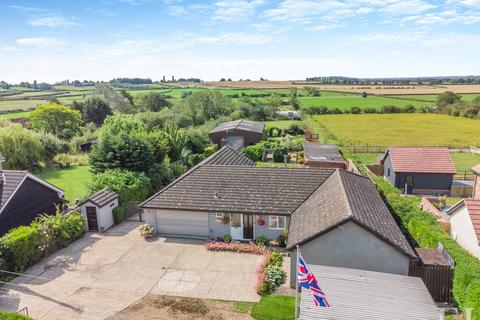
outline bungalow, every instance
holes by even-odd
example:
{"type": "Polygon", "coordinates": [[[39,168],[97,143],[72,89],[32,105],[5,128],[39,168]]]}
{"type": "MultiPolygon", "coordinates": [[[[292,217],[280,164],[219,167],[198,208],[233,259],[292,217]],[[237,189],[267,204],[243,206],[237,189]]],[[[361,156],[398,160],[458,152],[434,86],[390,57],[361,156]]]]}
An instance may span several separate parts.
{"type": "Polygon", "coordinates": [[[208,133],[211,141],[220,147],[226,145],[226,144],[232,146],[235,150],[239,150],[243,147],[255,144],[263,138],[264,124],[265,123],[242,119],[233,121],[222,123],[208,133]]]}
{"type": "MultiPolygon", "coordinates": [[[[410,261],[416,258],[415,253],[388,210],[370,180],[363,176],[340,169],[323,169],[255,166],[224,163],[220,166],[210,159],[221,158],[217,153],[183,175],[171,184],[141,204],[145,221],[151,225],[157,233],[168,235],[193,236],[213,239],[227,235],[239,240],[251,240],[263,236],[274,240],[290,226],[288,238],[288,249],[294,252],[291,259],[295,259],[297,244],[301,248],[303,256],[313,263],[401,274],[407,274],[410,261]]],[[[228,148],[221,148],[220,153],[236,153],[238,157],[245,157],[228,148]]]]}
{"type": "Polygon", "coordinates": [[[480,258],[480,177],[480,164],[471,169],[475,175],[473,193],[472,198],[463,200],[459,202],[446,212],[451,216],[450,221],[450,231],[452,236],[459,244],[478,258],[480,258]]]}
{"type": "Polygon", "coordinates": [[[456,172],[454,164],[448,149],[444,148],[421,148],[399,147],[389,147],[383,158],[384,170],[384,175],[387,180],[396,187],[404,191],[408,194],[420,194],[449,195],[451,191],[453,176],[456,172]]]}
{"type": "Polygon", "coordinates": [[[359,319],[378,320],[390,319],[401,320],[436,320],[443,319],[442,313],[437,307],[421,278],[344,268],[328,267],[310,264],[309,267],[323,290],[331,308],[320,308],[315,306],[312,294],[302,288],[301,293],[301,300],[298,320],[322,320],[326,319],[345,320],[359,319]]]}
{"type": "Polygon", "coordinates": [[[63,202],[64,191],[45,181],[26,171],[4,170],[0,169],[0,235],[3,235],[11,229],[23,225],[29,225],[39,214],[55,214],[57,210],[57,206],[60,206],[63,202]]]}

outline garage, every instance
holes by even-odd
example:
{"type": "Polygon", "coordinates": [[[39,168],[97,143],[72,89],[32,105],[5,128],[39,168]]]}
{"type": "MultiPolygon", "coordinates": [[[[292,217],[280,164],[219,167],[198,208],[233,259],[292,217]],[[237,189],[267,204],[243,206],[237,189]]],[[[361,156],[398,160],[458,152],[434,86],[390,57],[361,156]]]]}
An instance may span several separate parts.
{"type": "Polygon", "coordinates": [[[179,235],[200,236],[205,237],[209,236],[208,213],[198,212],[167,210],[156,210],[156,229],[159,234],[179,235]]]}

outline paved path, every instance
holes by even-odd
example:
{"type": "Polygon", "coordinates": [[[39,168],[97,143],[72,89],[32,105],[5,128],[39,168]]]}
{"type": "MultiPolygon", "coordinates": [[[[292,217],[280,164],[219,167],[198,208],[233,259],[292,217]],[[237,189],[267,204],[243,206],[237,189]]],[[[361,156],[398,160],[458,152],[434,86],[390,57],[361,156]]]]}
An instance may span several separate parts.
{"type": "Polygon", "coordinates": [[[1,288],[0,295],[0,309],[17,310],[26,306],[34,319],[105,319],[140,299],[149,293],[226,300],[234,300],[254,302],[259,300],[254,288],[256,277],[255,272],[261,256],[232,253],[218,253],[207,251],[201,243],[189,240],[157,238],[147,241],[141,238],[137,229],[140,223],[131,221],[115,227],[103,234],[88,233],[82,238],[26,271],[32,277],[22,276],[15,279],[8,285],[1,288]]]}

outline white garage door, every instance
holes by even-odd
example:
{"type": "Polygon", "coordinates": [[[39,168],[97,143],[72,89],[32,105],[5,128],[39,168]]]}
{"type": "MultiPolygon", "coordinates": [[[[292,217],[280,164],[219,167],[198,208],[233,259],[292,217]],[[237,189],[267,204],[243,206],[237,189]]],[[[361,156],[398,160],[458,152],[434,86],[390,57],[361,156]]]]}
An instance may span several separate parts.
{"type": "Polygon", "coordinates": [[[202,236],[209,237],[208,218],[208,214],[199,212],[170,211],[157,210],[156,213],[157,232],[161,234],[181,235],[202,236]]]}

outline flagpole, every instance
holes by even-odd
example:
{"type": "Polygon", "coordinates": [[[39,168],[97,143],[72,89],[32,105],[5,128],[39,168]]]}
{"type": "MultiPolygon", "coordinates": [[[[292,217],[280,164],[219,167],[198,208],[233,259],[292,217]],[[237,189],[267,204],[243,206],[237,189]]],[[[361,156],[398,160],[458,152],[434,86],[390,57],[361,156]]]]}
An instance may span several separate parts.
{"type": "Polygon", "coordinates": [[[295,279],[296,283],[295,288],[295,319],[298,319],[298,300],[299,296],[298,279],[298,267],[299,263],[300,251],[299,245],[297,245],[296,248],[296,254],[295,279]]]}

